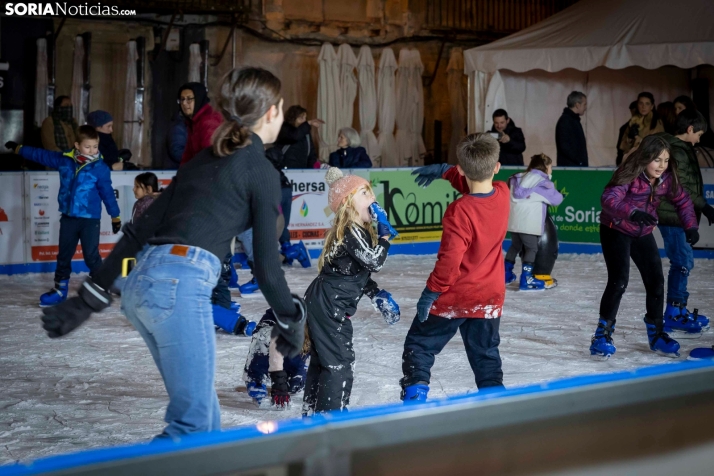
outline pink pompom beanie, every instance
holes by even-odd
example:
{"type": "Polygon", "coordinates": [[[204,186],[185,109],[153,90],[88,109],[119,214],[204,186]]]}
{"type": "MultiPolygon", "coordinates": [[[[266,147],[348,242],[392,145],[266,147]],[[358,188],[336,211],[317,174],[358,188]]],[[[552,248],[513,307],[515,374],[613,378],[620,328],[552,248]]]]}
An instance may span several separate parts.
{"type": "Polygon", "coordinates": [[[330,167],[325,176],[325,181],[329,184],[328,203],[331,210],[336,213],[344,200],[352,193],[361,187],[370,185],[369,181],[357,175],[349,175],[345,176],[339,168],[335,167],[330,167]]]}

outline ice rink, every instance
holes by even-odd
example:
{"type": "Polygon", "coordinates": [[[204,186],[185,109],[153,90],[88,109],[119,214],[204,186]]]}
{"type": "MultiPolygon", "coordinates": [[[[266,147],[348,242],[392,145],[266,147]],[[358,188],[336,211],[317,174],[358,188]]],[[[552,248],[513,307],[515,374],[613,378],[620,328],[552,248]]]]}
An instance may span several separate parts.
{"type": "MultiPolygon", "coordinates": [[[[110,310],[94,317],[72,335],[55,341],[47,338],[40,326],[38,297],[52,286],[53,274],[0,276],[0,464],[97,447],[145,441],[162,431],[164,411],[168,400],[160,376],[141,337],[119,312],[118,301],[110,310]]],[[[630,285],[621,305],[615,337],[617,354],[607,362],[590,361],[588,346],[597,322],[597,310],[606,279],[605,265],[601,255],[561,255],[552,274],[560,281],[557,288],[536,294],[508,290],[501,328],[501,353],[506,386],[518,386],[570,376],[614,371],[674,361],[652,353],[648,348],[644,323],[644,289],[633,264],[630,285]]],[[[381,287],[391,292],[402,308],[402,321],[389,328],[365,297],[360,304],[358,314],[353,318],[357,362],[351,407],[399,402],[402,344],[436,255],[422,256],[391,255],[381,273],[372,276],[381,287]]],[[[244,391],[243,368],[250,339],[217,332],[217,389],[222,409],[223,428],[251,424],[261,420],[299,417],[301,396],[289,411],[258,410],[244,391]]],[[[433,399],[477,390],[458,334],[436,359],[429,397],[433,399]]],[[[711,316],[714,305],[714,260],[697,260],[690,278],[690,305],[711,316]]],[[[290,289],[302,294],[315,276],[317,269],[285,268],[290,289]]],[[[268,306],[260,293],[238,299],[247,318],[258,320],[268,306]]],[[[682,340],[681,361],[693,347],[714,345],[714,333],[708,331],[700,339],[682,340]]],[[[70,287],[75,290],[82,278],[74,275],[70,287]]],[[[249,273],[239,270],[240,282],[245,282],[249,273]]]]}

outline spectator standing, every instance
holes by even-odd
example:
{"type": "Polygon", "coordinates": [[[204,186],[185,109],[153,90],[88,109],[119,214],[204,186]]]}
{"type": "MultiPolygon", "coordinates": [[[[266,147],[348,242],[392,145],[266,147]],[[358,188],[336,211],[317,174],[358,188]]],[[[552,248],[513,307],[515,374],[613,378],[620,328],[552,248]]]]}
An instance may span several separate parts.
{"type": "MultiPolygon", "coordinates": [[[[617,141],[616,146],[617,154],[616,161],[616,165],[619,166],[622,162],[624,154],[619,148],[619,144],[621,143],[625,133],[629,124],[629,120],[620,127],[617,141]]],[[[632,118],[637,112],[637,101],[630,102],[629,108],[632,118]]]]}
{"type": "Polygon", "coordinates": [[[587,109],[587,99],[586,95],[578,91],[573,91],[568,96],[567,101],[567,105],[557,123],[555,135],[556,134],[557,166],[588,167],[588,156],[585,136],[581,122],[581,116],[584,115],[587,109]]]}
{"type": "Polygon", "coordinates": [[[346,127],[339,130],[338,141],[338,150],[330,154],[329,159],[329,165],[335,167],[342,169],[359,168],[372,168],[372,162],[368,155],[365,148],[360,146],[361,140],[357,131],[350,127],[346,127]]]}
{"type": "Polygon", "coordinates": [[[638,112],[630,120],[618,148],[626,155],[630,150],[637,147],[644,137],[658,133],[665,132],[663,124],[655,108],[655,103],[654,96],[648,92],[641,92],[638,96],[637,104],[638,112]]]}
{"type": "Polygon", "coordinates": [[[178,102],[187,124],[187,135],[186,146],[183,153],[180,165],[182,166],[191,160],[202,150],[211,146],[211,139],[213,134],[223,121],[223,116],[211,107],[205,86],[196,82],[185,83],[179,90],[178,102]]]}
{"type": "Polygon", "coordinates": [[[43,148],[50,151],[61,152],[71,150],[76,140],[75,130],[79,127],[73,117],[73,108],[71,100],[68,96],[60,96],[55,99],[52,114],[43,121],[41,128],[41,139],[43,148]]]}
{"type": "Polygon", "coordinates": [[[493,124],[491,132],[498,134],[497,140],[498,140],[500,149],[499,158],[499,162],[503,165],[523,166],[524,163],[522,154],[526,147],[523,133],[521,129],[517,127],[504,109],[497,109],[493,114],[493,124]]]}
{"type": "Polygon", "coordinates": [[[168,153],[170,161],[168,168],[174,170],[178,169],[185,149],[188,135],[187,125],[180,107],[179,110],[174,116],[171,122],[168,143],[168,153]]]}
{"type": "Polygon", "coordinates": [[[307,110],[299,105],[293,105],[285,112],[285,121],[282,126],[277,140],[275,146],[282,152],[282,167],[290,169],[312,169],[317,161],[317,155],[312,142],[311,131],[311,127],[316,127],[325,122],[319,119],[307,120],[307,110]]]}

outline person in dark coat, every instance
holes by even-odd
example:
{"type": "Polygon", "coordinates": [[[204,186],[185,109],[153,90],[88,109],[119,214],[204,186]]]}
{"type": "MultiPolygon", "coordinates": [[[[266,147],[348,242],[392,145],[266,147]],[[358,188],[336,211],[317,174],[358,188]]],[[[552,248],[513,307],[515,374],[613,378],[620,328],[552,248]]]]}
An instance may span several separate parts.
{"type": "Polygon", "coordinates": [[[340,130],[338,137],[338,150],[330,154],[329,159],[329,165],[334,167],[345,168],[372,168],[372,162],[367,153],[365,148],[360,146],[361,142],[359,135],[353,128],[345,127],[340,130]]]}
{"type": "Polygon", "coordinates": [[[574,91],[569,94],[567,101],[567,105],[557,123],[555,134],[556,138],[557,160],[557,166],[588,167],[588,156],[585,136],[581,122],[581,116],[585,114],[587,107],[587,98],[582,92],[574,91]]]}
{"type": "Polygon", "coordinates": [[[307,120],[307,110],[299,105],[293,105],[285,112],[285,120],[282,126],[277,140],[275,146],[282,152],[283,160],[280,168],[297,169],[312,169],[317,159],[317,155],[314,147],[312,143],[311,131],[311,127],[316,127],[325,122],[319,119],[307,120]]]}
{"type": "Polygon", "coordinates": [[[223,115],[211,107],[205,86],[201,83],[191,82],[180,87],[177,101],[186,120],[188,134],[180,165],[184,165],[195,157],[200,151],[211,146],[211,139],[214,133],[223,122],[223,115]]]}
{"type": "Polygon", "coordinates": [[[172,120],[170,127],[168,143],[168,153],[170,161],[169,167],[166,168],[175,170],[179,167],[187,143],[188,135],[187,125],[181,110],[179,110],[172,120]]]}
{"type": "MultiPolygon", "coordinates": [[[[629,125],[629,119],[626,123],[621,126],[619,130],[618,139],[616,145],[617,154],[616,161],[616,165],[619,166],[622,162],[623,157],[624,153],[619,147],[625,134],[629,125]]],[[[637,101],[633,101],[629,106],[631,117],[637,114],[637,101]]]]}
{"type": "Polygon", "coordinates": [[[504,109],[497,109],[493,114],[493,124],[491,132],[499,134],[497,138],[500,147],[499,162],[503,165],[523,166],[524,163],[522,154],[526,147],[523,133],[521,129],[517,127],[504,109]]]}

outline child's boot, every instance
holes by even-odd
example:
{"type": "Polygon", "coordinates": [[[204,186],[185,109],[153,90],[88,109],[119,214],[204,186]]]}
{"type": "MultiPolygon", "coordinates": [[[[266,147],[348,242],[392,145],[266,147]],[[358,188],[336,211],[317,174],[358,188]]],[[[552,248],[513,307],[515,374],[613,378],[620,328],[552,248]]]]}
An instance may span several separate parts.
{"type": "Polygon", "coordinates": [[[679,338],[701,338],[702,330],[701,324],[697,320],[693,319],[684,305],[674,302],[668,302],[664,314],[664,331],[679,338]]]}
{"type": "Polygon", "coordinates": [[[259,288],[257,281],[255,277],[254,276],[251,280],[244,284],[239,287],[239,289],[242,295],[252,294],[253,293],[260,289],[259,288]]]}
{"type": "Polygon", "coordinates": [[[518,279],[516,275],[513,271],[515,264],[516,263],[508,260],[505,260],[505,284],[509,284],[514,282],[518,279]]]}
{"type": "Polygon", "coordinates": [[[271,402],[275,409],[284,410],[289,408],[290,404],[290,397],[287,374],[284,370],[280,371],[270,372],[271,384],[271,402]]]}
{"type": "Polygon", "coordinates": [[[46,293],[42,294],[40,298],[40,307],[50,307],[60,303],[67,299],[68,291],[68,287],[69,279],[65,279],[55,283],[55,287],[46,293]]]}
{"type": "Polygon", "coordinates": [[[520,280],[520,285],[519,289],[522,291],[541,291],[545,290],[545,284],[543,281],[536,279],[533,275],[533,265],[530,263],[524,263],[520,280]]]}
{"type": "Polygon", "coordinates": [[[688,360],[698,361],[696,360],[710,360],[714,359],[714,347],[709,347],[705,348],[696,348],[690,351],[688,360]]]}
{"type": "Polygon", "coordinates": [[[591,357],[596,359],[605,360],[609,359],[616,351],[612,336],[614,332],[614,324],[610,325],[605,319],[600,319],[595,333],[592,338],[590,347],[591,357]]]}
{"type": "Polygon", "coordinates": [[[264,384],[251,381],[247,381],[246,384],[247,391],[249,395],[259,407],[262,401],[267,395],[267,389],[264,384]]]}
{"type": "Polygon", "coordinates": [[[311,262],[309,254],[303,242],[301,241],[297,244],[286,247],[283,253],[287,259],[292,260],[298,260],[303,268],[307,268],[311,267],[311,262]]]}
{"type": "Polygon", "coordinates": [[[281,253],[284,257],[283,264],[289,266],[293,264],[294,257],[290,258],[288,254],[295,256],[292,252],[293,246],[290,242],[283,242],[285,243],[281,243],[281,253]]]}
{"type": "Polygon", "coordinates": [[[418,382],[417,384],[411,385],[404,388],[402,390],[400,398],[403,400],[405,405],[409,404],[420,403],[426,402],[429,390],[429,386],[424,382],[418,382]]]}
{"type": "Polygon", "coordinates": [[[675,340],[670,338],[668,334],[662,330],[658,329],[655,323],[649,321],[647,317],[645,317],[645,321],[650,348],[653,351],[661,355],[674,358],[679,356],[680,344],[675,340]]]}

